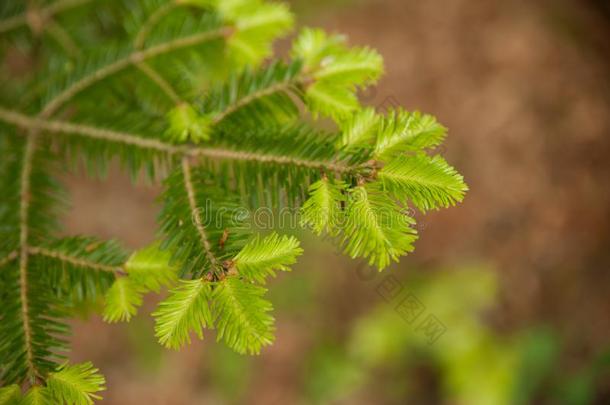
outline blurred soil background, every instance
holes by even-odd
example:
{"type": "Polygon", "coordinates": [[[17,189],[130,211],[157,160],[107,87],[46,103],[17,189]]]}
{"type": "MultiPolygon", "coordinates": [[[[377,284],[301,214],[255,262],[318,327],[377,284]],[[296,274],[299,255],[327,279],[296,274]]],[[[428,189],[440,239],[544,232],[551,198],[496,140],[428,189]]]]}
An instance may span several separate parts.
{"type": "MultiPolygon", "coordinates": [[[[292,273],[282,275],[271,290],[277,318],[277,342],[256,358],[236,356],[214,342],[214,333],[178,353],[162,350],[155,342],[150,312],[157,300],[153,297],[131,325],[104,325],[99,318],[75,323],[73,359],[93,361],[107,377],[109,387],[103,404],[189,405],[194,404],[429,404],[610,403],[610,375],[607,370],[610,341],[610,47],[610,8],[607,1],[549,0],[408,0],[292,1],[299,23],[347,34],[352,44],[373,46],[385,57],[386,73],[376,90],[361,95],[365,103],[383,108],[399,105],[433,114],[451,131],[442,153],[465,177],[471,189],[462,205],[422,217],[417,251],[381,275],[370,274],[361,263],[345,259],[326,243],[304,235],[306,252],[292,273]],[[391,286],[396,280],[445,325],[446,331],[432,346],[425,343],[416,322],[408,323],[398,314],[391,286]]],[[[143,247],[155,238],[158,186],[136,185],[116,170],[103,182],[74,176],[66,179],[73,198],[73,210],[65,218],[68,233],[84,233],[119,239],[132,248],[143,247]]]]}

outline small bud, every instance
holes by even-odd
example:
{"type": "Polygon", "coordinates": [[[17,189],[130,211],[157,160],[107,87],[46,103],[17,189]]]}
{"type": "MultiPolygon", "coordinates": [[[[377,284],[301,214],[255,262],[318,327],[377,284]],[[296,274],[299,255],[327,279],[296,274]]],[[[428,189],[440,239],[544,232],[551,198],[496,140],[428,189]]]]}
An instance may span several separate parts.
{"type": "Polygon", "coordinates": [[[229,233],[228,229],[224,229],[223,233],[219,241],[219,245],[220,249],[224,249],[225,244],[228,239],[229,235],[229,233]]]}
{"type": "Polygon", "coordinates": [[[169,127],[167,132],[170,138],[175,141],[181,143],[189,141],[196,143],[209,140],[212,121],[210,117],[203,115],[199,115],[190,104],[182,103],[174,108],[168,113],[169,127]]]}

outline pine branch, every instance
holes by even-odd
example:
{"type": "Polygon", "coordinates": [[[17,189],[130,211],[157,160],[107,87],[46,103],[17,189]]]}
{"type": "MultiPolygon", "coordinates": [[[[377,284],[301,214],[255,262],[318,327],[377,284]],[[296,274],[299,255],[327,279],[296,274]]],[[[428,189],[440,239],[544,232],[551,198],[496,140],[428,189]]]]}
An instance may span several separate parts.
{"type": "MultiPolygon", "coordinates": [[[[30,188],[31,183],[32,161],[36,147],[35,143],[38,135],[38,129],[32,128],[28,132],[20,177],[19,225],[20,234],[19,243],[20,252],[19,263],[19,280],[21,311],[21,317],[23,325],[23,335],[25,350],[26,377],[32,385],[38,380],[44,378],[43,372],[35,365],[35,350],[39,351],[43,348],[34,348],[33,328],[31,323],[28,284],[29,230],[29,214],[31,193],[30,188]]],[[[58,101],[47,104],[39,115],[41,117],[51,116],[62,103],[60,96],[58,101]]],[[[49,9],[51,13],[73,4],[60,3],[49,9]]],[[[37,335],[38,340],[46,337],[46,330],[42,328],[37,335]]],[[[43,356],[47,354],[47,350],[42,350],[43,356]]],[[[49,334],[49,344],[51,339],[49,334]]]]}
{"type": "Polygon", "coordinates": [[[150,291],[159,292],[162,286],[170,285],[176,282],[178,266],[171,263],[171,252],[165,250],[161,250],[159,243],[156,242],[149,246],[132,253],[124,266],[129,278],[140,288],[146,291],[150,291]]]}
{"type": "Polygon", "coordinates": [[[169,250],[172,254],[172,262],[180,264],[182,277],[189,273],[194,278],[205,276],[212,279],[221,277],[225,269],[225,261],[233,259],[239,250],[243,247],[250,235],[243,213],[244,209],[238,202],[237,197],[214,183],[209,172],[201,167],[192,167],[187,163],[187,169],[178,166],[166,180],[163,195],[163,205],[159,220],[164,238],[160,248],[169,250]]]}
{"type": "Polygon", "coordinates": [[[306,100],[314,116],[323,115],[329,116],[334,120],[338,122],[342,122],[346,119],[359,108],[358,100],[354,93],[350,90],[334,84],[331,82],[316,82],[308,87],[306,93],[306,100]]]}
{"type": "Polygon", "coordinates": [[[151,149],[170,154],[184,154],[188,150],[184,147],[176,146],[165,142],[148,137],[125,133],[79,124],[61,121],[44,119],[37,117],[32,117],[13,111],[4,109],[0,107],[0,118],[4,121],[18,126],[25,129],[41,131],[45,131],[51,133],[76,134],[85,137],[130,145],[145,149],[151,149]]]}
{"type": "MultiPolygon", "coordinates": [[[[20,177],[19,227],[20,231],[19,246],[20,250],[19,265],[19,280],[21,311],[21,317],[23,325],[23,335],[25,350],[26,377],[32,385],[36,383],[37,379],[44,379],[44,373],[35,365],[35,350],[40,351],[42,347],[35,349],[32,322],[30,315],[30,307],[28,293],[28,277],[29,237],[29,214],[31,193],[30,188],[31,183],[32,161],[36,147],[35,145],[38,134],[38,129],[32,128],[28,132],[20,177]]],[[[51,115],[61,104],[61,99],[60,102],[47,104],[39,116],[43,117],[51,115]]],[[[41,329],[37,334],[37,339],[42,339],[48,336],[50,344],[52,339],[45,329],[41,329]]],[[[56,4],[50,12],[61,10],[66,4],[56,4]]],[[[48,354],[46,350],[42,350],[43,356],[48,354]]]]}
{"type": "Polygon", "coordinates": [[[182,280],[178,286],[171,291],[168,299],[160,303],[158,309],[152,314],[156,319],[155,331],[160,343],[166,347],[176,349],[190,342],[190,331],[194,331],[201,340],[203,336],[203,328],[212,325],[213,320],[208,302],[212,293],[210,284],[199,280],[182,280]]]}
{"type": "Polygon", "coordinates": [[[178,7],[185,4],[178,0],[171,0],[161,6],[154,11],[141,26],[137,34],[135,39],[134,44],[135,49],[142,49],[144,46],[146,40],[154,26],[160,22],[163,18],[173,10],[178,7]]]}
{"type": "Polygon", "coordinates": [[[53,292],[55,297],[68,305],[76,306],[85,302],[94,302],[105,294],[115,280],[127,275],[127,256],[124,250],[114,241],[102,241],[92,238],[77,236],[50,240],[36,247],[29,248],[33,268],[45,269],[38,274],[53,292]]]}
{"type": "Polygon", "coordinates": [[[349,173],[357,170],[361,165],[352,165],[327,161],[323,161],[307,160],[270,154],[245,152],[218,148],[197,148],[188,153],[192,156],[206,157],[214,159],[223,159],[254,162],[263,164],[267,163],[288,166],[302,167],[310,169],[326,170],[337,173],[349,173]]]}
{"type": "Polygon", "coordinates": [[[302,92],[301,88],[309,79],[303,70],[300,61],[285,63],[277,61],[257,70],[249,69],[232,76],[223,84],[214,86],[209,90],[200,105],[200,112],[211,119],[210,126],[212,130],[220,132],[224,129],[230,130],[234,128],[238,130],[248,127],[257,127],[269,125],[271,121],[284,122],[294,121],[299,116],[299,109],[292,98],[302,99],[302,92]]]}
{"type": "Polygon", "coordinates": [[[173,284],[176,279],[176,267],[169,264],[172,255],[167,251],[161,251],[156,243],[148,247],[133,253],[124,266],[126,273],[122,277],[118,277],[106,293],[103,315],[104,321],[111,323],[122,321],[129,321],[137,312],[142,303],[144,294],[150,291],[159,292],[161,287],[173,284]]]}
{"type": "Polygon", "coordinates": [[[404,152],[413,152],[435,147],[442,143],[447,133],[447,129],[438,123],[433,116],[426,114],[422,114],[418,111],[410,112],[400,109],[390,111],[388,115],[380,119],[378,123],[378,133],[375,146],[375,156],[384,159],[390,158],[404,152]]]}
{"type": "Polygon", "coordinates": [[[315,80],[306,87],[305,98],[310,109],[315,115],[319,114],[331,117],[340,125],[360,108],[355,90],[360,87],[365,87],[376,82],[383,72],[383,64],[381,56],[369,48],[348,48],[345,43],[345,38],[341,36],[327,36],[322,30],[304,29],[294,43],[292,51],[293,56],[303,60],[306,71],[310,72],[315,80]]]}
{"type": "Polygon", "coordinates": [[[124,250],[114,241],[101,241],[94,238],[77,236],[46,240],[38,246],[29,248],[30,260],[34,268],[45,269],[39,272],[39,278],[43,280],[53,292],[56,297],[72,306],[76,306],[87,301],[94,301],[105,294],[115,280],[127,274],[127,256],[124,250]]]}
{"type": "Polygon", "coordinates": [[[337,56],[331,63],[323,64],[315,74],[315,79],[331,81],[335,83],[345,83],[349,85],[364,85],[375,81],[381,74],[383,70],[383,62],[381,56],[375,51],[369,48],[356,48],[337,56]]]}
{"type": "Polygon", "coordinates": [[[326,177],[310,185],[309,192],[310,198],[305,202],[301,208],[301,225],[308,226],[319,236],[324,231],[333,236],[337,233],[345,215],[340,206],[345,203],[346,199],[343,193],[347,190],[347,184],[341,181],[331,181],[326,177]]]}
{"type": "Polygon", "coordinates": [[[21,316],[23,324],[24,340],[26,355],[27,372],[30,383],[35,383],[36,379],[43,377],[37,369],[34,363],[34,359],[32,337],[32,333],[30,321],[30,308],[28,298],[28,277],[27,273],[28,267],[28,223],[30,192],[30,178],[32,167],[32,157],[34,153],[36,139],[34,134],[29,134],[27,140],[23,160],[20,184],[21,184],[19,209],[20,208],[19,222],[20,236],[19,278],[21,309],[21,316]]]}
{"type": "Polygon", "coordinates": [[[74,256],[68,255],[62,252],[42,247],[29,247],[28,250],[29,254],[34,255],[38,255],[54,259],[62,263],[85,268],[95,271],[99,271],[111,273],[117,276],[127,274],[122,266],[113,266],[101,264],[74,256]]]}
{"type": "Polygon", "coordinates": [[[27,332],[24,324],[21,300],[22,287],[18,263],[6,269],[2,276],[2,288],[0,312],[0,357],[1,361],[0,374],[0,380],[4,384],[16,383],[30,386],[44,380],[49,372],[54,370],[57,362],[62,360],[61,351],[65,349],[65,342],[58,337],[68,334],[69,330],[66,325],[57,320],[66,316],[56,302],[45,279],[35,272],[29,270],[26,276],[27,283],[28,325],[27,332]]]}
{"type": "Polygon", "coordinates": [[[217,6],[221,15],[228,20],[233,22],[236,29],[235,33],[227,40],[234,60],[241,64],[255,66],[272,53],[272,41],[279,36],[288,32],[293,27],[293,17],[286,5],[282,3],[253,1],[249,3],[244,2],[218,1],[217,6]]]}
{"type": "Polygon", "coordinates": [[[48,405],[52,399],[51,399],[48,391],[46,388],[37,385],[32,387],[24,397],[20,405],[48,405]]]}
{"type": "Polygon", "coordinates": [[[257,100],[275,93],[283,92],[288,90],[292,87],[298,85],[302,79],[298,76],[290,81],[281,82],[255,92],[248,95],[227,108],[219,114],[214,116],[213,124],[217,124],[233,113],[247,105],[257,100]]]}
{"type": "Polygon", "coordinates": [[[173,103],[178,104],[183,103],[180,97],[172,87],[160,74],[147,64],[144,62],[136,64],[136,67],[148,76],[167,96],[173,103]]]}
{"type": "Polygon", "coordinates": [[[354,114],[343,122],[341,126],[342,132],[342,136],[338,145],[343,148],[366,148],[378,135],[380,121],[381,117],[375,113],[374,108],[366,108],[354,114]]]}
{"type": "Polygon", "coordinates": [[[230,31],[225,27],[211,31],[200,33],[181,38],[174,39],[142,50],[136,50],[123,57],[88,74],[62,91],[46,103],[41,113],[41,117],[49,117],[62,106],[76,95],[89,87],[106,78],[132,65],[136,65],[149,59],[174,51],[226,36],[230,31]]]}
{"type": "MultiPolygon", "coordinates": [[[[293,43],[290,63],[274,60],[262,66],[261,62],[272,53],[272,41],[292,27],[293,18],[286,4],[253,0],[142,0],[118,9],[128,12],[112,41],[80,28],[78,19],[53,17],[88,0],[61,0],[43,8],[26,10],[25,4],[2,7],[8,18],[0,22],[0,33],[28,24],[35,34],[45,31],[67,51],[50,46],[48,68],[6,89],[6,104],[21,95],[22,112],[0,107],[1,130],[8,132],[0,138],[0,376],[3,385],[16,383],[30,390],[23,396],[12,388],[0,389],[0,398],[15,396],[21,404],[92,404],[105,382],[90,363],[61,367],[68,326],[60,322],[86,303],[105,296],[104,319],[108,322],[128,321],[136,314],[146,292],[157,291],[183,277],[155,312],[155,332],[162,345],[175,349],[190,341],[192,332],[203,338],[203,329],[217,329],[217,338],[239,353],[256,353],[273,342],[274,321],[263,284],[278,271],[288,271],[302,251],[296,238],[272,234],[266,237],[252,236],[247,208],[301,206],[302,225],[338,238],[348,256],[365,258],[380,269],[413,250],[414,220],[402,212],[403,203],[411,203],[423,210],[449,206],[461,201],[467,188],[461,176],[439,156],[429,157],[424,153],[442,142],[447,132],[432,116],[398,109],[384,116],[360,106],[356,91],[375,82],[384,71],[381,56],[367,47],[348,47],[344,37],[305,28],[293,43]],[[115,244],[81,237],[57,238],[57,210],[62,196],[60,186],[51,176],[54,161],[76,165],[81,158],[90,172],[102,173],[114,157],[136,178],[143,167],[153,180],[166,173],[159,219],[161,242],[130,256],[115,244]],[[339,130],[323,131],[316,121],[319,116],[332,118],[339,130]],[[88,52],[71,61],[80,51],[74,39],[88,52]]],[[[25,35],[24,48],[33,47],[38,35],[25,35]]]]}
{"type": "Polygon", "coordinates": [[[269,313],[272,309],[272,304],[263,298],[266,289],[235,277],[229,277],[224,280],[216,283],[213,292],[213,300],[212,311],[216,319],[217,333],[217,340],[223,340],[230,347],[239,353],[259,354],[263,346],[269,345],[273,342],[274,320],[269,313]]]}
{"type": "Polygon", "coordinates": [[[369,184],[352,189],[348,203],[345,223],[343,230],[342,242],[346,253],[353,258],[358,257],[368,258],[369,264],[374,265],[381,270],[390,264],[391,260],[397,261],[399,257],[413,251],[413,244],[417,238],[417,233],[413,226],[415,221],[400,210],[392,200],[380,189],[379,184],[369,182],[369,184]]]}
{"type": "Polygon", "coordinates": [[[211,245],[205,228],[201,221],[200,213],[198,212],[199,208],[195,199],[195,195],[194,186],[191,177],[191,172],[190,163],[188,162],[188,158],[183,158],[182,163],[182,168],[184,181],[184,185],[188,198],[188,202],[191,212],[193,221],[199,235],[204,252],[214,269],[220,268],[220,264],[211,248],[211,245]]]}
{"type": "Polygon", "coordinates": [[[412,156],[400,156],[389,163],[378,173],[378,177],[386,188],[397,198],[403,201],[410,201],[417,207],[423,211],[442,207],[446,208],[463,200],[464,194],[468,189],[461,175],[443,159],[438,155],[431,157],[420,153],[412,156]]]}
{"type": "Polygon", "coordinates": [[[12,177],[3,181],[1,186],[13,191],[2,207],[3,223],[19,235],[18,241],[13,241],[10,234],[2,238],[8,239],[8,246],[18,247],[19,259],[14,266],[9,262],[7,271],[2,273],[2,303],[0,311],[1,326],[0,333],[0,357],[3,365],[1,380],[5,382],[26,382],[31,385],[44,379],[47,373],[54,368],[56,360],[61,358],[56,351],[64,349],[64,342],[57,337],[67,332],[67,327],[56,320],[62,317],[45,278],[33,271],[28,251],[29,244],[40,240],[54,229],[55,220],[50,209],[56,202],[57,185],[48,176],[47,157],[43,150],[34,151],[34,143],[39,140],[32,130],[25,138],[18,139],[4,138],[2,144],[3,152],[8,153],[7,166],[12,177]],[[17,221],[4,219],[5,214],[17,217],[17,221]]]}
{"type": "Polygon", "coordinates": [[[138,307],[142,306],[143,298],[143,294],[145,291],[135,284],[132,280],[127,277],[123,277],[116,280],[107,292],[105,299],[106,303],[104,308],[103,317],[104,321],[110,323],[129,321],[137,312],[138,307]]]}
{"type": "Polygon", "coordinates": [[[80,124],[75,124],[62,121],[34,118],[9,110],[0,107],[0,120],[31,130],[43,130],[50,133],[75,134],[80,136],[133,146],[142,149],[151,149],[171,155],[201,157],[219,160],[228,160],[245,161],[302,167],[317,170],[321,169],[339,173],[348,173],[356,171],[362,165],[352,165],[329,161],[306,160],[271,154],[248,152],[216,147],[196,147],[185,145],[175,145],[145,136],[108,130],[80,124]]]}
{"type": "Polygon", "coordinates": [[[74,365],[63,365],[56,371],[50,374],[47,383],[47,389],[49,392],[49,396],[53,398],[56,403],[75,405],[89,405],[93,404],[93,400],[101,399],[97,392],[105,390],[105,379],[99,372],[89,361],[85,363],[74,365]]]}
{"type": "MultiPolygon", "coordinates": [[[[134,48],[137,50],[141,50],[144,46],[145,41],[153,27],[166,15],[176,8],[184,4],[177,0],[172,0],[161,6],[152,14],[148,18],[141,27],[134,41],[134,48]]],[[[144,62],[135,65],[152,80],[168,97],[174,104],[180,104],[183,102],[171,85],[153,68],[144,62]]]]}
{"type": "Polygon", "coordinates": [[[236,255],[231,264],[235,266],[240,276],[247,280],[263,284],[269,276],[275,277],[275,271],[290,271],[290,266],[296,262],[296,257],[303,253],[296,238],[285,236],[281,237],[274,233],[261,240],[258,236],[252,240],[236,255]]]}

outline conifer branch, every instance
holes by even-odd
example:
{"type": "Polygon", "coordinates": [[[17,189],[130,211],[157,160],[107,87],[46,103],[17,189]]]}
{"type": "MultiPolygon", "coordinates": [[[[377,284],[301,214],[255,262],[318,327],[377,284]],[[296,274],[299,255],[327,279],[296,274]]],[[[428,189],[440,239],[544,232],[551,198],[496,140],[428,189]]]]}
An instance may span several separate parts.
{"type": "Polygon", "coordinates": [[[4,109],[0,107],[0,119],[6,122],[26,129],[47,131],[53,133],[76,134],[92,138],[131,145],[145,149],[152,149],[171,154],[184,153],[184,148],[179,147],[165,142],[140,136],[78,124],[54,120],[47,120],[35,117],[31,117],[14,111],[4,109]]]}
{"type": "Polygon", "coordinates": [[[35,118],[10,110],[0,108],[0,119],[23,128],[41,130],[53,133],[72,134],[135,146],[144,149],[151,149],[172,155],[176,155],[208,158],[222,160],[251,161],[261,163],[266,163],[326,170],[342,174],[355,172],[363,166],[357,165],[351,165],[338,162],[299,159],[286,156],[282,156],[253,152],[248,152],[216,147],[199,147],[188,145],[174,145],[163,141],[134,134],[108,130],[80,124],[76,124],[63,121],[35,118]]]}
{"type": "Polygon", "coordinates": [[[167,96],[173,103],[177,105],[183,102],[180,97],[173,88],[158,72],[145,62],[140,63],[136,64],[136,67],[149,77],[167,96]]]}
{"type": "MultiPolygon", "coordinates": [[[[298,58],[287,63],[275,62],[256,70],[247,70],[232,78],[222,86],[211,91],[204,105],[205,111],[213,111],[211,124],[216,125],[241,109],[261,101],[258,108],[254,106],[251,115],[255,116],[262,110],[276,111],[280,114],[286,114],[286,109],[294,108],[294,116],[297,117],[299,113],[298,107],[294,103],[293,97],[303,101],[304,91],[308,85],[315,82],[315,69],[303,69],[302,62],[298,58]],[[262,102],[264,98],[267,98],[266,102],[262,102]]],[[[247,114],[238,118],[240,119],[247,118],[247,114]]]]}
{"type": "Polygon", "coordinates": [[[61,319],[71,316],[78,305],[105,296],[104,320],[111,322],[131,319],[142,303],[144,294],[183,278],[155,313],[157,337],[164,346],[177,348],[190,341],[191,331],[202,337],[204,329],[217,329],[217,338],[239,353],[256,353],[274,341],[274,322],[264,284],[279,271],[288,271],[302,251],[296,238],[273,234],[264,238],[253,235],[240,209],[263,206],[302,206],[302,225],[337,238],[348,256],[361,257],[381,269],[412,251],[417,236],[414,219],[404,214],[404,203],[426,210],[451,206],[462,200],[467,188],[460,174],[439,156],[427,156],[431,149],[442,142],[447,131],[430,115],[399,110],[383,115],[359,105],[357,90],[375,83],[384,70],[381,55],[369,48],[348,46],[342,37],[306,28],[293,43],[290,63],[276,58],[262,64],[272,53],[272,42],[292,28],[293,18],[286,4],[256,0],[136,0],[125,21],[115,21],[116,26],[127,26],[128,35],[71,38],[71,32],[81,32],[78,19],[53,17],[60,12],[92,0],[59,0],[45,7],[25,7],[17,2],[6,9],[11,13],[25,12],[0,22],[0,33],[27,25],[34,35],[22,36],[32,50],[42,32],[64,48],[49,47],[49,67],[14,85],[37,113],[0,107],[0,123],[8,125],[8,137],[0,139],[1,194],[10,196],[0,203],[0,220],[3,229],[0,298],[0,381],[29,389],[24,402],[93,403],[105,382],[91,364],[60,366],[68,327],[61,319]],[[48,172],[57,157],[69,159],[79,156],[90,171],[103,171],[115,156],[134,178],[143,170],[156,181],[159,167],[166,174],[159,223],[161,240],[151,248],[130,256],[115,242],[55,235],[60,187],[48,172]],[[317,120],[318,116],[333,118],[341,133],[329,133],[300,114],[303,110],[317,120]],[[72,63],[61,63],[80,53],[79,43],[85,49],[98,48],[72,63]],[[209,91],[195,102],[190,96],[202,89],[203,82],[209,91]],[[201,72],[223,73],[199,82],[201,72]],[[166,96],[175,106],[166,114],[166,96]],[[193,6],[192,14],[175,8],[193,6]],[[44,153],[48,145],[60,153],[44,153]]]}
{"type": "Polygon", "coordinates": [[[90,362],[80,364],[72,365],[65,364],[61,366],[55,371],[50,374],[47,381],[47,387],[44,389],[49,391],[50,396],[54,403],[81,405],[92,405],[94,400],[102,399],[103,398],[95,393],[105,390],[105,378],[99,372],[90,362]]]}
{"type": "Polygon", "coordinates": [[[204,251],[213,268],[216,269],[220,268],[220,264],[214,254],[205,229],[200,220],[200,215],[198,215],[198,211],[197,203],[195,199],[195,195],[194,186],[192,182],[190,164],[186,156],[182,161],[182,168],[185,188],[187,193],[188,200],[191,211],[194,224],[199,234],[204,251]]]}
{"type": "Polygon", "coordinates": [[[354,172],[358,170],[361,166],[357,165],[352,165],[328,161],[308,160],[270,154],[250,152],[237,151],[229,149],[217,148],[205,148],[194,148],[187,153],[192,156],[203,157],[222,160],[225,159],[229,160],[248,161],[275,164],[289,166],[302,167],[312,169],[328,170],[332,172],[343,174],[354,172]]]}
{"type": "Polygon", "coordinates": [[[222,291],[226,292],[226,299],[233,309],[235,316],[241,319],[243,323],[242,327],[250,332],[250,338],[254,340],[264,340],[265,338],[259,331],[260,327],[252,322],[252,321],[248,315],[248,308],[235,297],[239,295],[235,291],[236,285],[234,284],[241,282],[238,278],[232,277],[216,283],[219,288],[215,291],[222,291]]]}
{"type": "Polygon", "coordinates": [[[59,251],[54,250],[41,247],[29,247],[28,250],[29,254],[45,256],[51,258],[73,265],[86,268],[97,271],[110,272],[117,276],[123,276],[127,274],[123,267],[105,265],[97,263],[77,257],[71,256],[59,251]]]}
{"type": "Polygon", "coordinates": [[[40,377],[34,363],[34,359],[32,341],[32,335],[29,312],[30,310],[28,299],[28,233],[29,230],[28,223],[30,193],[30,185],[32,166],[32,158],[35,150],[36,134],[32,132],[28,136],[24,153],[21,173],[20,178],[20,202],[19,213],[20,241],[19,274],[20,297],[21,303],[21,313],[24,330],[24,340],[26,352],[26,364],[30,381],[33,385],[38,377],[40,377]]]}
{"type": "Polygon", "coordinates": [[[298,76],[293,80],[279,83],[251,94],[243,98],[233,105],[229,107],[219,114],[214,117],[213,124],[217,124],[227,117],[243,107],[251,103],[256,100],[272,94],[288,90],[291,87],[296,85],[301,81],[298,76]]]}
{"type": "MultiPolygon", "coordinates": [[[[153,27],[166,15],[181,4],[177,0],[173,0],[161,6],[152,14],[149,17],[139,30],[134,43],[134,48],[138,50],[143,48],[145,41],[153,27]]],[[[173,88],[157,71],[144,62],[135,65],[152,80],[168,97],[174,104],[179,104],[183,101],[181,99],[173,88]]]]}
{"type": "Polygon", "coordinates": [[[154,57],[183,48],[199,44],[214,39],[222,37],[228,33],[228,27],[218,29],[168,41],[146,49],[136,51],[87,75],[60,93],[47,103],[41,114],[44,117],[49,117],[68,101],[79,93],[98,82],[132,65],[137,64],[154,57]]]}

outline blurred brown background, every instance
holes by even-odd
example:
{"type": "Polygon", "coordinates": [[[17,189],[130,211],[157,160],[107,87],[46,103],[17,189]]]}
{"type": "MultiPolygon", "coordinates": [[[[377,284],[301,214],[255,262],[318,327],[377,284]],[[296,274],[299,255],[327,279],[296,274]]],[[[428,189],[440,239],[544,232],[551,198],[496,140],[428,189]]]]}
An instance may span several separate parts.
{"type": "MultiPolygon", "coordinates": [[[[348,34],[351,43],[375,47],[386,59],[386,73],[376,90],[362,95],[366,103],[383,108],[396,104],[430,113],[451,130],[443,151],[448,161],[463,173],[471,189],[462,205],[423,217],[416,252],[388,270],[408,288],[414,289],[430,313],[445,313],[426,292],[445,278],[471,267],[482,268],[494,278],[493,305],[477,318],[489,339],[502,342],[526,331],[544,327],[549,337],[536,353],[553,345],[555,354],[523,403],[557,403],[562,387],[588,371],[610,344],[610,110],[610,8],[605,1],[556,0],[524,1],[463,0],[293,1],[299,23],[348,34]]],[[[460,404],[487,403],[461,394],[465,389],[448,377],[456,366],[448,356],[463,325],[449,315],[441,319],[448,329],[435,346],[437,363],[407,360],[370,367],[352,362],[343,348],[353,343],[356,326],[374,310],[394,307],[378,290],[382,275],[371,281],[363,280],[361,264],[338,256],[332,248],[305,236],[306,253],[292,274],[281,276],[276,289],[277,341],[255,359],[234,356],[212,342],[214,334],[178,353],[164,351],[155,344],[149,315],[141,315],[130,325],[105,325],[98,319],[77,323],[74,335],[74,359],[91,359],[107,377],[109,389],[103,404],[296,404],[319,403],[364,404],[460,404]],[[394,393],[394,381],[410,388],[394,393]]],[[[74,198],[73,211],[66,216],[69,231],[117,238],[137,249],[154,239],[157,188],[141,185],[134,188],[127,178],[116,172],[105,183],[75,177],[67,179],[74,198]]],[[[589,379],[583,403],[610,404],[610,377],[603,373],[589,379]]],[[[415,336],[416,328],[395,315],[389,323],[415,336]]],[[[460,315],[469,309],[457,298],[450,305],[460,315]]],[[[464,365],[457,374],[466,380],[476,380],[464,365]]],[[[516,366],[505,373],[517,380],[524,372],[516,366]]],[[[523,346],[511,343],[508,350],[519,351],[523,346]]],[[[475,391],[487,389],[483,378],[475,391]]],[[[483,363],[497,361],[485,353],[483,363]]],[[[499,403],[518,403],[512,396],[499,403]]],[[[154,308],[154,296],[147,308],[154,308]]],[[[498,382],[496,392],[505,386],[498,382]]]]}

